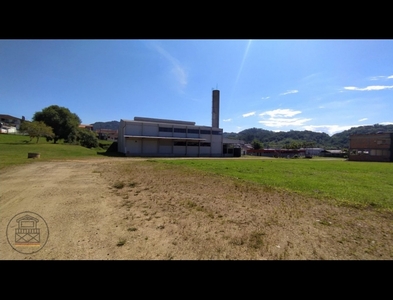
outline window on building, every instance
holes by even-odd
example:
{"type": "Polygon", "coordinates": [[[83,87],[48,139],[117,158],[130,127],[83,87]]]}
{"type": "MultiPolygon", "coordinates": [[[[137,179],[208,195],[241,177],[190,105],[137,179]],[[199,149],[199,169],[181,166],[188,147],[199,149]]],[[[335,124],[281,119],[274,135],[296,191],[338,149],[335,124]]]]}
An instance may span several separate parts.
{"type": "Polygon", "coordinates": [[[159,132],[172,132],[172,128],[170,127],[159,127],[159,132]]]}
{"type": "Polygon", "coordinates": [[[199,129],[188,129],[188,133],[197,134],[199,134],[199,129]]]}
{"type": "Polygon", "coordinates": [[[184,128],[174,128],[174,132],[177,133],[186,133],[186,129],[184,128]]]}
{"type": "Polygon", "coordinates": [[[198,146],[199,143],[197,142],[187,142],[187,146],[198,146]]]}
{"type": "Polygon", "coordinates": [[[207,142],[201,142],[200,145],[202,147],[210,147],[211,145],[211,143],[207,142]]]}
{"type": "Polygon", "coordinates": [[[220,131],[212,130],[212,134],[215,135],[222,135],[222,131],[220,131]]]}
{"type": "Polygon", "coordinates": [[[211,132],[210,130],[200,130],[200,133],[203,134],[209,134],[210,136],[211,132]]]}
{"type": "Polygon", "coordinates": [[[174,141],[174,146],[186,146],[186,142],[184,141],[174,141]]]}

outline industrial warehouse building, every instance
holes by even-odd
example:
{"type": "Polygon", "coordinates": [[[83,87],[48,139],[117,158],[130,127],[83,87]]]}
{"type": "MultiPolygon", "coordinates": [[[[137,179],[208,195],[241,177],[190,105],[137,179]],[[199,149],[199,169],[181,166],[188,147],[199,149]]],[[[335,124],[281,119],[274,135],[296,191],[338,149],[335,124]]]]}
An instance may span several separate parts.
{"type": "MultiPolygon", "coordinates": [[[[127,120],[121,119],[118,132],[118,152],[125,154],[127,156],[136,156],[183,157],[219,157],[226,156],[225,149],[228,149],[228,143],[224,143],[223,133],[223,129],[219,128],[219,90],[213,90],[212,109],[212,126],[198,126],[195,122],[141,117],[136,117],[132,120],[127,120]]],[[[238,151],[232,152],[231,156],[240,156],[240,147],[238,151]]],[[[239,141],[232,141],[234,143],[239,141]]]]}
{"type": "Polygon", "coordinates": [[[350,146],[348,160],[355,161],[368,161],[389,162],[393,162],[393,133],[378,133],[374,134],[354,134],[350,136],[350,146]]]}

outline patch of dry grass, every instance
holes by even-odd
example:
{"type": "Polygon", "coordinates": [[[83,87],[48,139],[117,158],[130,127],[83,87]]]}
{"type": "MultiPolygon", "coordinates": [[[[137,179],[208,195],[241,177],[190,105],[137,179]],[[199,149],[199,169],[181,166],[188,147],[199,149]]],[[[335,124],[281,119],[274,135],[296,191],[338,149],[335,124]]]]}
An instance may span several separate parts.
{"type": "Polygon", "coordinates": [[[351,207],[338,207],[320,200],[224,177],[196,171],[190,172],[174,166],[163,167],[147,161],[130,161],[105,166],[106,172],[102,172],[103,176],[116,187],[119,181],[123,183],[123,188],[112,189],[114,199],[110,202],[117,207],[125,238],[133,246],[128,250],[131,259],[245,260],[254,259],[280,260],[371,259],[393,259],[393,215],[388,212],[378,212],[371,209],[362,209],[351,207]],[[124,189],[125,185],[132,189],[124,189]]]}

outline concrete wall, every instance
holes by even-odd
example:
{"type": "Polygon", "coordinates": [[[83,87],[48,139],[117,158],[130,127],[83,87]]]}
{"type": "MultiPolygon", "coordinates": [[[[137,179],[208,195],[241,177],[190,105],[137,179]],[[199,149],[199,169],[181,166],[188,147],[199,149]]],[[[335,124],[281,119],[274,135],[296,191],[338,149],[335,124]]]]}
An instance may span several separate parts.
{"type": "Polygon", "coordinates": [[[205,126],[189,125],[185,122],[181,121],[177,123],[172,124],[163,119],[162,122],[149,122],[141,121],[121,120],[119,125],[118,146],[118,152],[123,153],[127,156],[188,156],[192,157],[205,156],[222,156],[223,140],[222,129],[218,128],[213,128],[205,126]],[[198,133],[188,131],[198,131],[198,133]]]}

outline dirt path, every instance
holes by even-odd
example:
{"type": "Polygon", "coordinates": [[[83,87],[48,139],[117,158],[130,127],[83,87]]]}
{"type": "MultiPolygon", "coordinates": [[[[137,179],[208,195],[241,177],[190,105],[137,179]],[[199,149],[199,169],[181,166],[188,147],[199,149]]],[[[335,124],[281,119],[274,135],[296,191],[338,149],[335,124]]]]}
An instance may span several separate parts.
{"type": "Polygon", "coordinates": [[[330,205],[317,200],[255,186],[219,176],[162,168],[156,163],[120,158],[106,158],[75,161],[36,162],[2,171],[0,186],[0,259],[7,260],[24,259],[67,260],[88,259],[97,260],[192,259],[346,259],[393,259],[393,215],[389,213],[330,205]],[[44,234],[44,221],[40,222],[42,237],[41,244],[35,248],[16,246],[16,216],[27,211],[32,212],[45,219],[49,233],[48,238],[44,234]],[[35,252],[28,249],[40,249],[35,252]]]}
{"type": "MultiPolygon", "coordinates": [[[[0,224],[1,232],[0,247],[1,259],[117,259],[119,249],[116,245],[117,231],[114,214],[114,208],[107,204],[111,196],[108,186],[99,173],[93,173],[96,167],[102,160],[96,162],[91,161],[39,162],[16,168],[1,175],[0,206],[0,224]],[[25,211],[34,212],[44,219],[49,229],[49,237],[44,247],[37,252],[33,254],[27,250],[20,253],[12,248],[5,237],[7,225],[14,216],[25,211]]],[[[13,236],[9,236],[9,240],[13,240],[13,236]]]]}

